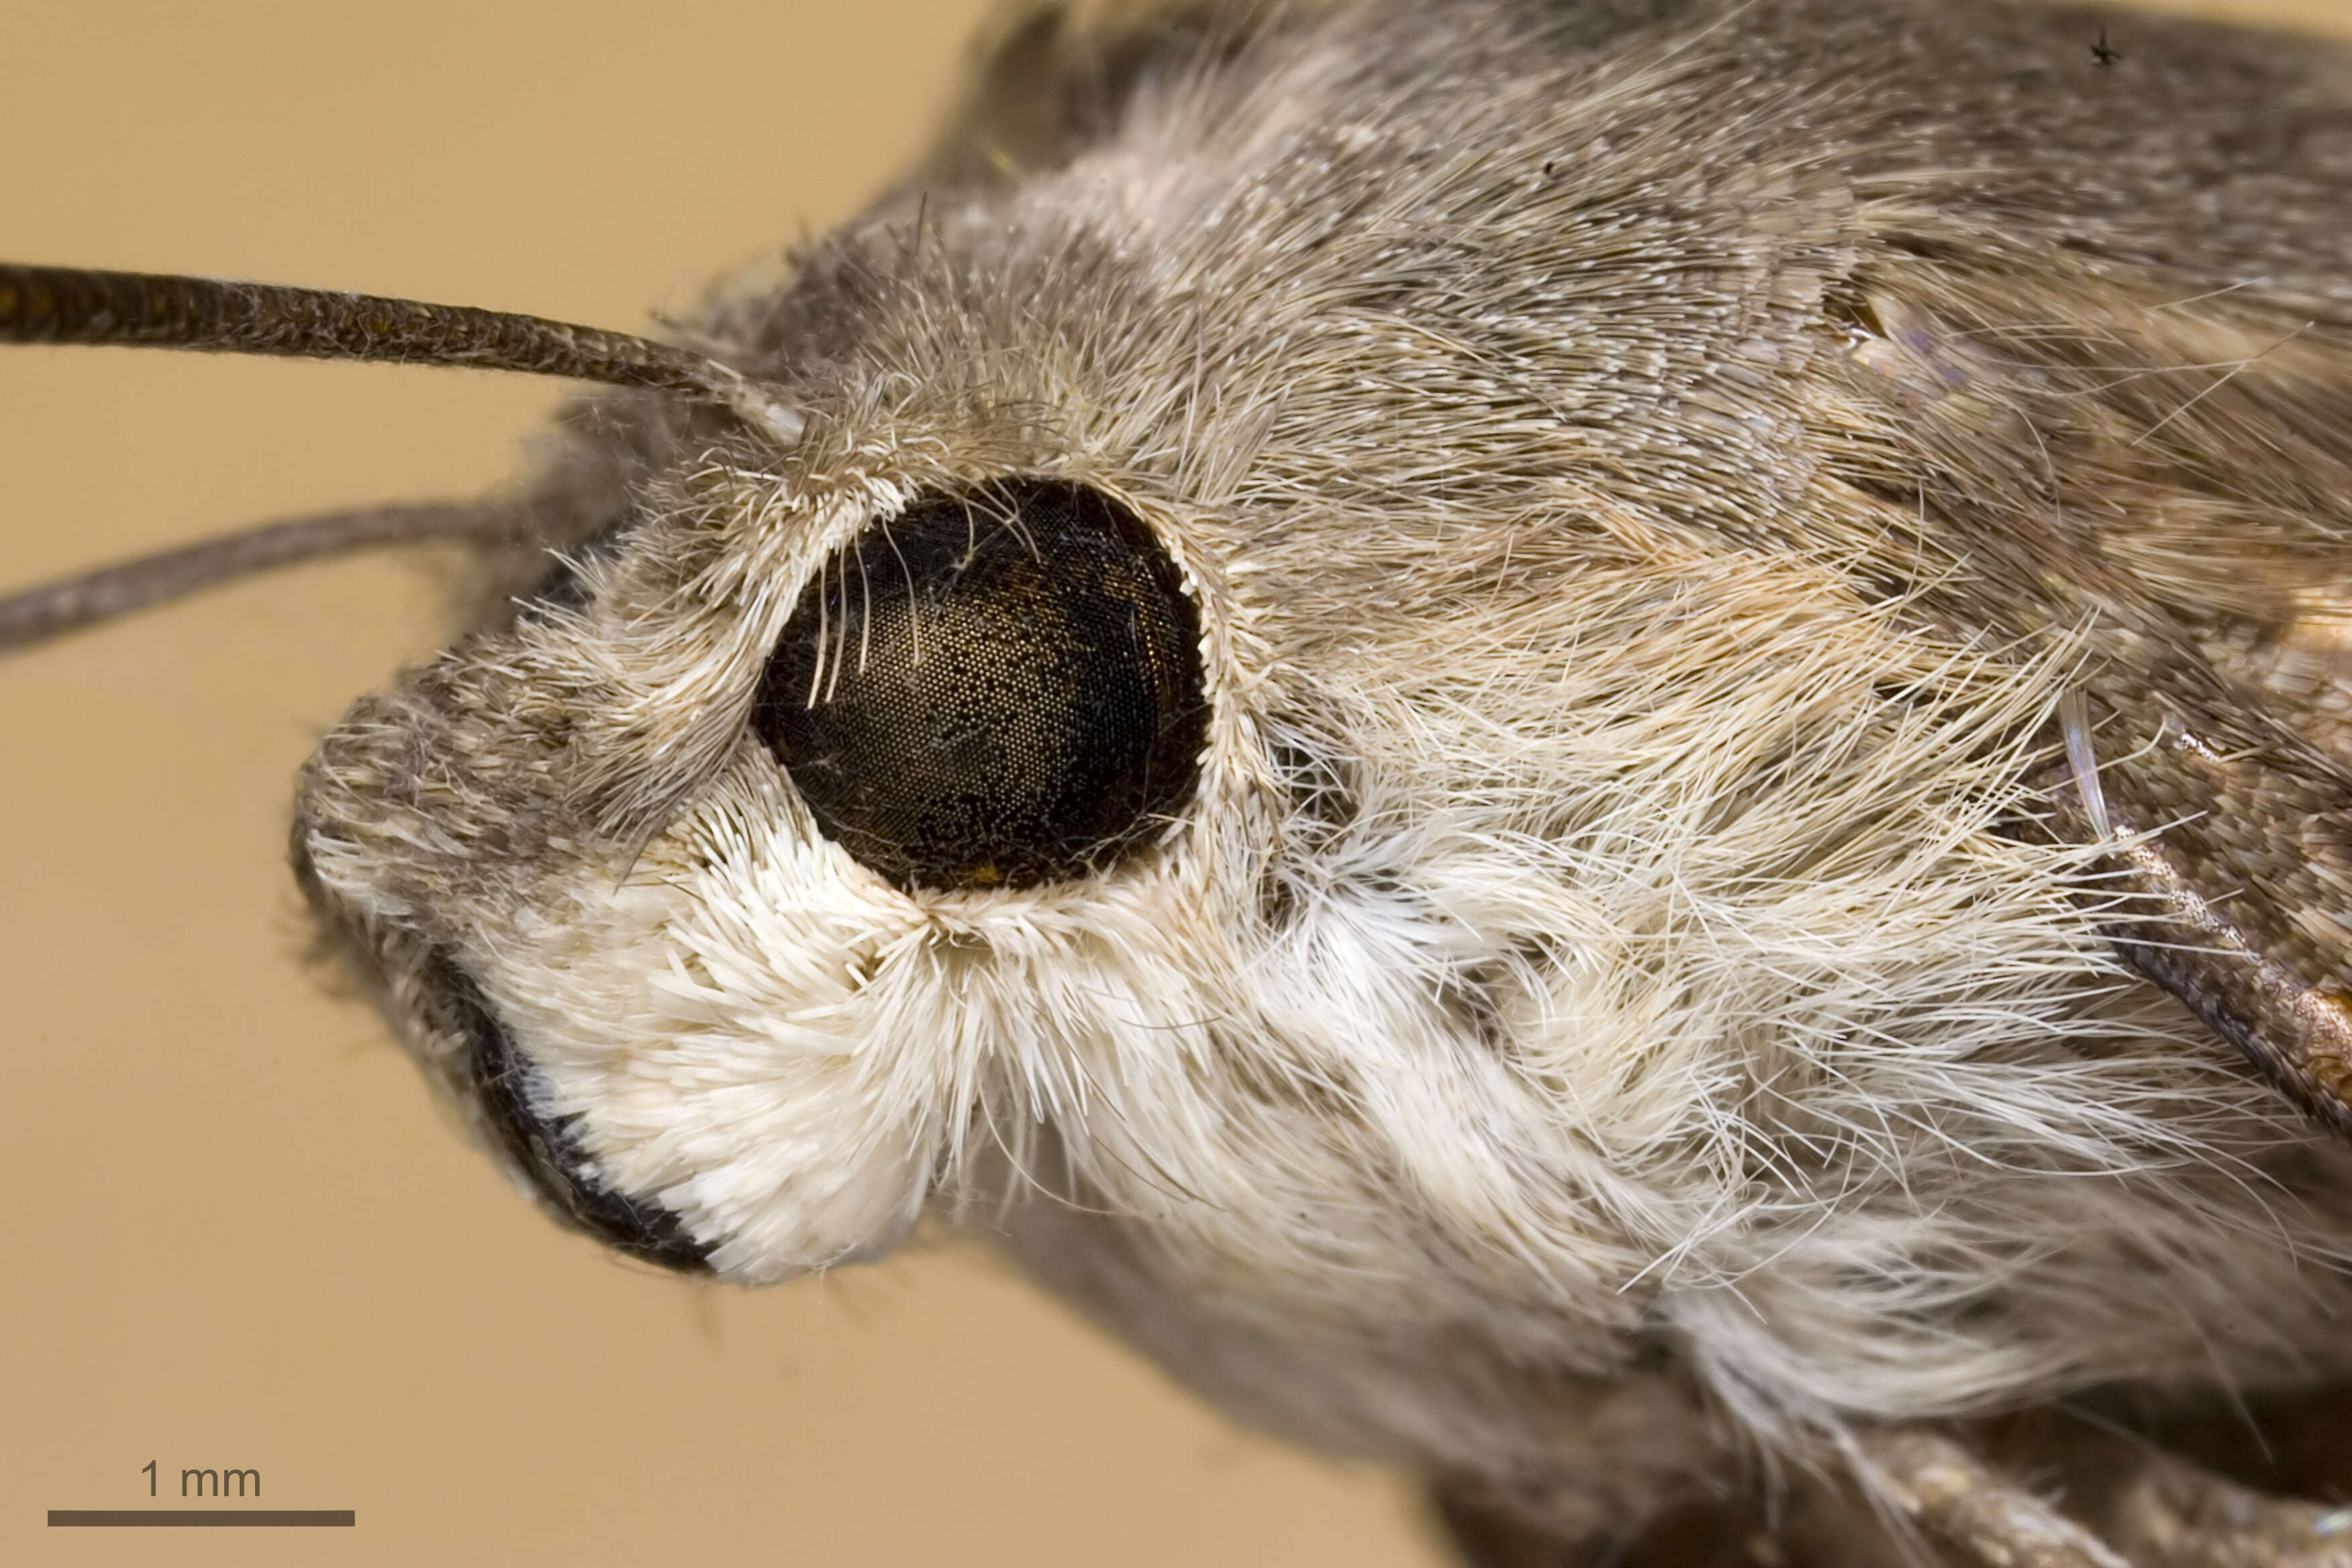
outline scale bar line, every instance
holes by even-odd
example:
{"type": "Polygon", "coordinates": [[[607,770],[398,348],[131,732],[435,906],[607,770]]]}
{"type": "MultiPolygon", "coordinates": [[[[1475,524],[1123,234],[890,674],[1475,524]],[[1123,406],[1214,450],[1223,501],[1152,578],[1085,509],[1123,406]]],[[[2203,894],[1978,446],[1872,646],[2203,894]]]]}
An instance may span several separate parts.
{"type": "Polygon", "coordinates": [[[49,1510],[47,1523],[52,1527],[81,1526],[86,1527],[247,1527],[356,1526],[355,1510],[310,1510],[209,1509],[203,1510],[135,1509],[128,1510],[49,1510]]]}

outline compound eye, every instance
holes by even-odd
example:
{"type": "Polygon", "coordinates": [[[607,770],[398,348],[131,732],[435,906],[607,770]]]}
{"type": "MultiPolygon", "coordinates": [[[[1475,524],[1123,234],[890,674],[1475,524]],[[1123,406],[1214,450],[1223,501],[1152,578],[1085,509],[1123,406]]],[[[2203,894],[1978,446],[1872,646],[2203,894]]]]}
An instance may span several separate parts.
{"type": "Polygon", "coordinates": [[[894,885],[943,889],[1030,886],[1086,876],[1135,847],[1190,799],[1207,729],[1198,614],[1164,548],[1131,511],[1086,486],[1015,479],[965,496],[923,496],[897,517],[877,521],[826,562],[799,599],[765,672],[752,721],[827,837],[894,885]]]}

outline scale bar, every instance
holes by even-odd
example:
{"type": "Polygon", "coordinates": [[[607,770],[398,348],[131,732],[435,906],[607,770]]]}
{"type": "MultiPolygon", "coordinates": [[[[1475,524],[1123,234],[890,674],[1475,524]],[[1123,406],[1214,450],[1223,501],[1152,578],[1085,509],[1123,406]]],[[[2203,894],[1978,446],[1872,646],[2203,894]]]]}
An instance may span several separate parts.
{"type": "Polygon", "coordinates": [[[134,1509],[131,1510],[49,1510],[47,1521],[50,1527],[247,1527],[355,1526],[355,1510],[211,1510],[134,1509]]]}

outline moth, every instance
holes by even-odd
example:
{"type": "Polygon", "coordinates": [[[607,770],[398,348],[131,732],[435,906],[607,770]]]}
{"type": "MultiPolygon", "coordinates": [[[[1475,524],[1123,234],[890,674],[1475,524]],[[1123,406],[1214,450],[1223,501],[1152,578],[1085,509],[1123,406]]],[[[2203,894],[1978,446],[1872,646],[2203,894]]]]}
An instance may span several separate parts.
{"type": "Polygon", "coordinates": [[[0,337],[479,365],[601,382],[513,492],[471,507],[346,515],[0,601],[0,637],[44,637],[257,560],[428,532],[480,542],[472,628],[331,729],[297,785],[291,858],[321,931],[479,1142],[552,1216],[653,1265],[761,1285],[886,1256],[927,1215],[983,1238],[1242,1420],[1428,1475],[1474,1562],[2321,1563],[2345,1561],[2351,1525],[2301,1454],[2327,1448],[2347,1350],[2352,786],[2343,634],[2352,483],[2352,75],[2321,45],[1995,2],[1363,4],[1034,9],[1010,20],[937,150],[862,216],[768,274],[723,280],[667,342],[443,306],[142,274],[0,269],[0,337]]]}

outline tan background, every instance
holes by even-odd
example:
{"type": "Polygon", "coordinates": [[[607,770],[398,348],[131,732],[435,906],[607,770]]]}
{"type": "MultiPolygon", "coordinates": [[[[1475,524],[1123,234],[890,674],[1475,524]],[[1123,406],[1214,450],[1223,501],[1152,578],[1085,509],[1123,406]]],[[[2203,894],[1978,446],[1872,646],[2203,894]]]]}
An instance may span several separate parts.
{"type": "MultiPolygon", "coordinates": [[[[1433,1564],[1442,1559],[1402,1480],[1314,1460],[1236,1432],[980,1257],[932,1254],[758,1295],[696,1288],[625,1268],[541,1222],[441,1125],[416,1077],[366,1013],[322,997],[296,963],[301,932],[281,858],[287,782],[321,724],[436,638],[433,591],[412,567],[366,560],[268,579],[0,665],[0,1210],[6,1214],[0,1311],[0,1559],[60,1563],[691,1562],[705,1554],[801,1564],[1433,1564]],[[182,1467],[257,1467],[272,1506],[357,1508],[354,1532],[47,1531],[43,1510],[144,1505],[152,1458],[172,1500],[182,1467]]],[[[256,276],[499,306],[626,328],[717,268],[844,214],[917,146],[983,0],[644,4],[404,0],[394,7],[9,0],[0,19],[0,246],[10,258],[256,276]]],[[[373,499],[468,492],[498,481],[555,387],[491,376],[84,351],[0,351],[0,583],[18,583],[254,519],[373,499]]],[[[2242,12],[2352,28],[2352,0],[2269,0],[2242,12]]]]}

